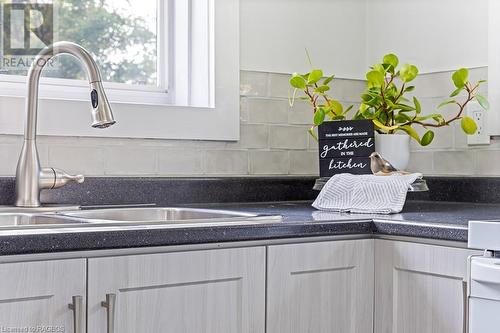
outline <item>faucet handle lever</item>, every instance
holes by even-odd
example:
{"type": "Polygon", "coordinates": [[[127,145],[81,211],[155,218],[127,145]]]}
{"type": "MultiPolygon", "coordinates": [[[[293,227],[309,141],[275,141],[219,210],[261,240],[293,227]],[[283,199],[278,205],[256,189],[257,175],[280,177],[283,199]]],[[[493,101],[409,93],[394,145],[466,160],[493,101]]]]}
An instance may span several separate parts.
{"type": "Polygon", "coordinates": [[[84,182],[85,178],[83,174],[72,175],[64,173],[60,173],[62,174],[59,176],[56,169],[56,184],[57,182],[57,178],[67,179],[67,181],[73,181],[80,184],[84,182]]]}
{"type": "Polygon", "coordinates": [[[41,187],[46,189],[57,188],[61,187],[67,184],[68,182],[73,181],[77,183],[83,183],[86,178],[82,175],[71,175],[62,170],[55,168],[42,168],[40,177],[41,187]]]}

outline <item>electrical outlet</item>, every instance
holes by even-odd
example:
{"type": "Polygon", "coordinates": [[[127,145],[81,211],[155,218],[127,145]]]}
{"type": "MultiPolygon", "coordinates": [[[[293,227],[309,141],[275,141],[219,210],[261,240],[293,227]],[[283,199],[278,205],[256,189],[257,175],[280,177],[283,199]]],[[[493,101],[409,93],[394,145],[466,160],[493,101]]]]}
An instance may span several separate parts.
{"type": "Polygon", "coordinates": [[[476,122],[477,126],[477,130],[475,134],[471,135],[467,135],[467,141],[468,145],[490,145],[490,137],[488,133],[486,128],[487,120],[487,112],[476,102],[470,102],[467,106],[467,115],[472,118],[476,122]]]}

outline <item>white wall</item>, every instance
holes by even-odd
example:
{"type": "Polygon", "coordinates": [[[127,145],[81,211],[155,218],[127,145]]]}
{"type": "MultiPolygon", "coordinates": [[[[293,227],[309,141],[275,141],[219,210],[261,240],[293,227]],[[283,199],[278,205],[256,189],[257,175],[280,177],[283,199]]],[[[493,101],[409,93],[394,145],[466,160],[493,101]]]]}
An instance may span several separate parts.
{"type": "Polygon", "coordinates": [[[488,0],[367,0],[367,58],[368,64],[379,62],[382,55],[391,52],[397,53],[402,61],[416,64],[421,73],[439,72],[456,69],[462,67],[479,67],[488,65],[488,0]]]}
{"type": "Polygon", "coordinates": [[[241,0],[241,69],[246,70],[286,73],[304,71],[309,68],[304,52],[305,47],[311,51],[315,68],[319,67],[342,78],[362,79],[369,64],[380,61],[381,56],[389,52],[396,52],[404,62],[415,63],[423,73],[446,71],[461,67],[479,67],[488,65],[488,0],[241,0]]]}
{"type": "Polygon", "coordinates": [[[366,5],[365,0],[240,0],[241,44],[241,69],[248,70],[284,73],[303,72],[310,69],[305,52],[306,47],[311,54],[314,66],[323,69],[328,73],[335,73],[338,77],[353,78],[358,78],[365,68],[365,15],[366,5]]]}

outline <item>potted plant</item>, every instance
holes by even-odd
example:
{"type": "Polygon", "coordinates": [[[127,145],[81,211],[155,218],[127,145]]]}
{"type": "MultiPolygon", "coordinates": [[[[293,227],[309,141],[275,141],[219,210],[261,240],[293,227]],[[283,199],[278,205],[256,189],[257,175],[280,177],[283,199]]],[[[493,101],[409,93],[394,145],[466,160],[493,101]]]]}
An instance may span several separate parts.
{"type": "MultiPolygon", "coordinates": [[[[399,169],[405,169],[408,164],[410,152],[410,139],[413,139],[423,146],[427,146],[433,141],[435,134],[433,130],[437,128],[447,126],[456,121],[460,121],[462,129],[466,134],[471,135],[477,131],[477,126],[474,120],[464,114],[467,104],[475,99],[486,111],[490,107],[487,99],[478,93],[479,86],[486,81],[479,81],[472,85],[468,78],[469,74],[467,69],[462,68],[452,73],[452,80],[456,89],[450,94],[450,98],[446,100],[436,108],[439,109],[446,105],[455,105],[458,109],[452,116],[446,117],[440,113],[422,114],[422,107],[417,97],[408,95],[415,90],[415,86],[409,84],[418,76],[418,69],[415,65],[405,64],[399,67],[399,58],[393,54],[388,54],[383,57],[383,61],[372,66],[366,74],[367,88],[362,94],[360,107],[353,116],[353,120],[367,119],[373,121],[377,133],[376,142],[376,150],[399,169]],[[421,137],[416,130],[417,126],[425,129],[425,133],[421,137]]],[[[314,109],[313,126],[309,131],[315,138],[314,129],[325,121],[343,120],[347,118],[347,113],[352,107],[344,109],[342,105],[328,95],[333,76],[322,79],[323,74],[321,70],[316,69],[304,75],[293,73],[290,83],[294,90],[291,100],[292,104],[299,89],[305,93],[298,98],[309,101],[314,109]]]]}

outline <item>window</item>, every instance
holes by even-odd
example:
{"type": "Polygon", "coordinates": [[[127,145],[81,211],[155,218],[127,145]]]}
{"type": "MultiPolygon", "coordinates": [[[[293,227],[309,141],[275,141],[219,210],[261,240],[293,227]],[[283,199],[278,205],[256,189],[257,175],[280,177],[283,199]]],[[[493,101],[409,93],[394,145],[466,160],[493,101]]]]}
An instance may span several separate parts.
{"type": "MultiPolygon", "coordinates": [[[[59,0],[54,2],[54,40],[72,41],[83,46],[97,57],[103,78],[107,82],[123,83],[131,85],[158,86],[157,74],[158,70],[157,59],[157,5],[155,1],[127,0],[96,1],[92,0],[59,0]]],[[[78,63],[72,57],[63,55],[55,60],[55,64],[46,70],[45,76],[50,77],[68,79],[85,79],[85,74],[78,63]]],[[[26,65],[9,69],[4,74],[15,75],[26,75],[27,71],[26,65]]]]}
{"type": "MultiPolygon", "coordinates": [[[[77,130],[69,129],[63,133],[56,129],[56,125],[45,126],[43,113],[57,113],[60,107],[55,105],[48,111],[40,111],[40,133],[68,135],[70,131],[76,135],[195,139],[237,139],[239,134],[239,0],[33,0],[28,3],[52,3],[54,7],[54,40],[69,40],[80,44],[94,54],[101,70],[107,94],[111,102],[119,124],[108,131],[96,132],[75,124],[77,130]],[[132,121],[139,112],[147,125],[132,121]]],[[[79,105],[88,107],[88,88],[84,72],[77,61],[69,56],[62,55],[55,58],[54,65],[44,71],[40,88],[41,108],[46,104],[62,105],[69,100],[80,101],[79,105]]],[[[0,98],[0,105],[6,105],[4,99],[25,96],[26,68],[11,68],[0,73],[0,98]]],[[[16,128],[8,124],[5,108],[0,108],[0,133],[20,132],[19,119],[13,122],[16,128]]],[[[36,16],[31,16],[31,31],[38,25],[36,16]]],[[[16,0],[0,0],[0,4],[20,3],[16,0]]]]}

